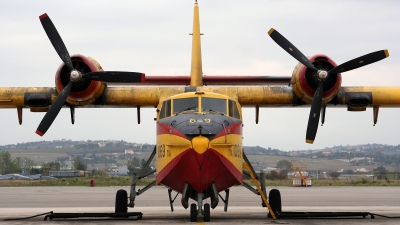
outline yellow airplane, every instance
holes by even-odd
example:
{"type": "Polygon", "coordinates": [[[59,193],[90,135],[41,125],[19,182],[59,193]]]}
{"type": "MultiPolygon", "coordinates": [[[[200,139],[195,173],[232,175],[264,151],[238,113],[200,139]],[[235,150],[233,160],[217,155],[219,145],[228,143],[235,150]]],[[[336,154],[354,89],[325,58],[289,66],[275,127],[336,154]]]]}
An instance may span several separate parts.
{"type": "Polygon", "coordinates": [[[0,108],[16,108],[20,124],[22,123],[22,108],[28,108],[33,112],[47,112],[35,132],[42,137],[48,130],[63,106],[71,109],[71,122],[74,123],[75,108],[96,107],[137,107],[138,111],[143,107],[157,107],[156,125],[157,129],[155,149],[141,173],[132,175],[132,183],[129,197],[126,190],[119,190],[116,195],[115,212],[127,212],[127,207],[134,207],[135,197],[155,185],[164,185],[168,187],[171,208],[173,212],[173,203],[178,194],[182,194],[181,203],[184,208],[189,208],[189,198],[198,202],[190,205],[190,221],[195,222],[198,216],[202,216],[206,222],[210,220],[210,208],[216,208],[221,197],[227,211],[229,196],[229,188],[235,185],[243,185],[255,193],[261,195],[264,206],[268,207],[270,214],[275,218],[274,212],[281,210],[280,192],[275,189],[271,190],[267,202],[264,174],[256,175],[243,150],[242,139],[242,107],[256,107],[256,122],[259,117],[259,108],[267,106],[294,106],[311,105],[305,141],[312,144],[315,139],[320,118],[323,124],[326,107],[339,105],[347,107],[348,111],[365,111],[368,106],[373,108],[374,123],[377,122],[379,107],[400,107],[400,87],[341,87],[342,73],[379,61],[389,56],[388,50],[376,51],[338,65],[328,56],[320,54],[307,58],[300,51],[275,29],[270,29],[268,33],[275,42],[292,56],[299,61],[290,77],[242,76],[203,76],[200,37],[199,9],[197,1],[194,6],[194,16],[192,38],[192,55],[190,76],[147,76],[139,72],[104,71],[98,62],[92,58],[77,54],[70,56],[57,30],[47,14],[43,14],[39,17],[44,29],[57,53],[63,62],[57,70],[55,87],[10,87],[0,88],[0,108]],[[136,191],[136,184],[138,180],[156,172],[156,180],[141,190],[136,191]],[[256,183],[257,190],[243,183],[244,174],[250,175],[256,183]],[[120,83],[131,84],[126,87],[108,87],[107,83],[120,83]],[[156,161],[156,170],[150,170],[148,166],[154,157],[156,161]],[[203,201],[209,198],[211,202],[203,205],[203,201]],[[172,199],[172,191],[178,192],[172,199]],[[225,199],[220,193],[225,190],[225,199]]]}

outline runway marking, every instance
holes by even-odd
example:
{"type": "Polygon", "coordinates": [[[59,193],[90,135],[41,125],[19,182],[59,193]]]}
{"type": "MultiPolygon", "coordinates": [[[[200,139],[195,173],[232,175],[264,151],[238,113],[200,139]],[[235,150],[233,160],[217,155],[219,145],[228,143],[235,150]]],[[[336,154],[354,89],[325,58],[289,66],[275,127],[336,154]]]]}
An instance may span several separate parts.
{"type": "Polygon", "coordinates": [[[201,221],[198,221],[197,224],[200,225],[205,225],[205,222],[201,221]]]}

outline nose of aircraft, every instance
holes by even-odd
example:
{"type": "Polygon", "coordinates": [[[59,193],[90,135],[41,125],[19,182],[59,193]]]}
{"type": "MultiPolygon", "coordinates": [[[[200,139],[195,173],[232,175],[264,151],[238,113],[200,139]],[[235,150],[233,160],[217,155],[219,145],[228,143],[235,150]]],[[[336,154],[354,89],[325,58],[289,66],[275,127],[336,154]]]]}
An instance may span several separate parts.
{"type": "Polygon", "coordinates": [[[198,154],[202,154],[208,149],[209,145],[209,139],[206,137],[199,135],[201,136],[194,137],[192,140],[192,147],[198,154]]]}
{"type": "Polygon", "coordinates": [[[200,170],[202,170],[202,164],[203,166],[205,155],[208,153],[205,153],[206,151],[209,147],[209,139],[206,137],[199,135],[201,136],[194,137],[192,140],[192,148],[194,151],[195,156],[197,160],[198,165],[200,170]]]}

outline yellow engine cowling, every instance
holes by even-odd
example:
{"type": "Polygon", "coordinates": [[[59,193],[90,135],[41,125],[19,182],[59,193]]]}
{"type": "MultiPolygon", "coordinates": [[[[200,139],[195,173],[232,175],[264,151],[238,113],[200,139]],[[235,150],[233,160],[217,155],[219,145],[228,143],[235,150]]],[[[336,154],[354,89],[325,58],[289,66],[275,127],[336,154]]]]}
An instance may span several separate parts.
{"type": "MultiPolygon", "coordinates": [[[[72,105],[85,105],[90,104],[96,101],[100,96],[103,92],[106,86],[104,82],[82,79],[81,81],[75,82],[68,97],[67,96],[66,102],[72,105]]],[[[90,72],[104,71],[103,70],[99,63],[91,57],[88,57],[78,54],[71,56],[72,62],[75,69],[80,71],[82,74],[90,72]]],[[[59,67],[56,73],[55,79],[56,89],[59,94],[70,81],[70,72],[63,62],[59,67]]]]}
{"type": "MultiPolygon", "coordinates": [[[[306,103],[311,104],[314,94],[319,82],[317,75],[317,73],[309,69],[301,63],[298,63],[295,68],[292,74],[292,78],[291,83],[293,87],[293,90],[297,97],[306,103]]],[[[330,74],[323,82],[323,94],[322,105],[332,100],[338,93],[341,87],[342,78],[340,73],[336,74],[330,74]]],[[[309,59],[317,69],[322,69],[328,71],[337,66],[335,62],[327,56],[322,54],[318,54],[309,58],[309,59]]]]}

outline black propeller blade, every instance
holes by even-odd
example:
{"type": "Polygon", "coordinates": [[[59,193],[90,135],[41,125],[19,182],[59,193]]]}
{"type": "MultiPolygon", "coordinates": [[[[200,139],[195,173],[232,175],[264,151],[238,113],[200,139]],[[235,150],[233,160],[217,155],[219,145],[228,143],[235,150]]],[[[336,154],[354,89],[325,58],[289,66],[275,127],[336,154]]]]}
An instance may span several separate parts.
{"type": "Polygon", "coordinates": [[[389,56],[388,50],[382,50],[367,54],[344,63],[328,71],[323,70],[319,70],[311,63],[307,57],[302,53],[291,43],[275,29],[271,28],[268,33],[275,42],[292,56],[309,69],[317,72],[317,75],[319,82],[318,86],[314,94],[310,112],[308,124],[306,134],[306,142],[311,144],[314,142],[318,127],[321,109],[322,108],[323,82],[330,74],[334,74],[346,72],[381,60],[389,56]]]}
{"type": "Polygon", "coordinates": [[[36,131],[37,135],[43,136],[49,128],[58,114],[65,102],[68,96],[73,84],[71,80],[66,87],[60,92],[56,99],[47,112],[39,125],[36,131]]]}
{"type": "Polygon", "coordinates": [[[97,72],[91,72],[84,74],[82,74],[82,78],[99,81],[108,82],[122,82],[126,83],[143,82],[144,80],[144,74],[142,73],[134,72],[130,72],[110,71],[101,71],[97,72]]]}
{"type": "Polygon", "coordinates": [[[301,52],[291,43],[283,36],[277,31],[273,28],[271,28],[268,33],[273,40],[282,48],[286,51],[292,56],[308,68],[314,71],[318,71],[318,70],[309,60],[305,55],[301,52]]]}
{"type": "Polygon", "coordinates": [[[314,95],[311,107],[308,123],[306,134],[306,142],[312,144],[314,141],[317,132],[319,121],[321,108],[322,108],[323,85],[323,81],[320,81],[314,95]]]}
{"type": "Polygon", "coordinates": [[[381,50],[379,51],[373,52],[341,64],[328,72],[330,74],[342,73],[345,72],[362,67],[367,65],[381,60],[389,56],[389,54],[388,50],[381,50]]]}
{"type": "MultiPolygon", "coordinates": [[[[39,125],[36,132],[38,135],[43,136],[49,128],[57,116],[59,112],[63,106],[74,84],[82,79],[86,79],[107,82],[129,83],[140,82],[144,82],[145,76],[143,73],[131,72],[106,71],[92,72],[82,74],[79,70],[74,69],[71,58],[65,45],[62,39],[54,25],[50,19],[47,14],[42,14],[44,15],[39,16],[40,20],[45,31],[54,48],[61,59],[64,63],[70,70],[70,80],[68,84],[59,94],[39,125]]],[[[74,119],[75,118],[71,117],[72,123],[74,123],[74,119]]],[[[73,112],[72,107],[70,112],[73,112]]]]}
{"type": "Polygon", "coordinates": [[[70,56],[64,43],[62,39],[51,20],[46,13],[44,14],[43,14],[39,17],[43,27],[47,35],[56,51],[60,57],[61,59],[71,71],[74,69],[72,63],[70,56]]]}

